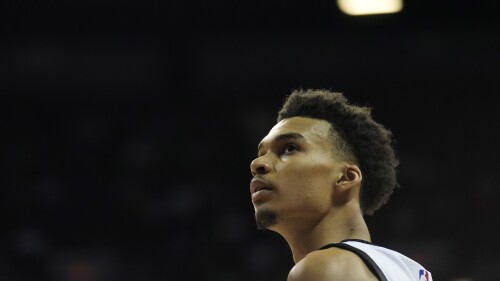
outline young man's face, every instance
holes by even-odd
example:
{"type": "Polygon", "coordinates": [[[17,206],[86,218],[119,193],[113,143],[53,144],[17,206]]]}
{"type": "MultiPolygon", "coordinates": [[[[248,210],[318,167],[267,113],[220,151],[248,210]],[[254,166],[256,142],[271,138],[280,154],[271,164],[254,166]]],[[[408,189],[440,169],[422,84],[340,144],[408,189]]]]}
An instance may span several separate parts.
{"type": "Polygon", "coordinates": [[[254,177],[250,184],[250,188],[257,224],[261,228],[275,229],[288,224],[307,226],[316,223],[331,209],[334,183],[341,177],[342,163],[334,158],[332,137],[330,133],[331,125],[326,121],[317,119],[300,117],[295,117],[283,120],[274,126],[259,145],[258,156],[251,164],[251,171],[254,177]]]}

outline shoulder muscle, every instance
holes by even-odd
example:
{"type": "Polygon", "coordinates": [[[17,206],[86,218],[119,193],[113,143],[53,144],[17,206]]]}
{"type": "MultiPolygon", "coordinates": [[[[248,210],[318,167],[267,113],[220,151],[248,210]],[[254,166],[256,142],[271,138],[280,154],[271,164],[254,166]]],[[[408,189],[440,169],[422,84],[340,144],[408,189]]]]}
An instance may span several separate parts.
{"type": "Polygon", "coordinates": [[[371,272],[361,259],[354,253],[344,250],[336,248],[332,248],[324,250],[316,251],[309,254],[296,264],[289,273],[288,281],[372,281],[376,281],[377,279],[371,272]]]}

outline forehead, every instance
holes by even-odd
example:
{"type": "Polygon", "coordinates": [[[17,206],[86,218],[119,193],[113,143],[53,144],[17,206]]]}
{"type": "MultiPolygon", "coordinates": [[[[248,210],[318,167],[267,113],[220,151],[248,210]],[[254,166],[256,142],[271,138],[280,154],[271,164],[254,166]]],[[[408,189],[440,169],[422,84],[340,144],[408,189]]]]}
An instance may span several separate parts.
{"type": "Polygon", "coordinates": [[[268,134],[262,141],[263,143],[270,141],[279,136],[285,134],[293,133],[297,133],[303,136],[306,140],[323,142],[326,139],[330,137],[330,133],[331,127],[330,123],[324,120],[304,117],[294,117],[290,118],[284,119],[278,123],[272,128],[268,134]]]}

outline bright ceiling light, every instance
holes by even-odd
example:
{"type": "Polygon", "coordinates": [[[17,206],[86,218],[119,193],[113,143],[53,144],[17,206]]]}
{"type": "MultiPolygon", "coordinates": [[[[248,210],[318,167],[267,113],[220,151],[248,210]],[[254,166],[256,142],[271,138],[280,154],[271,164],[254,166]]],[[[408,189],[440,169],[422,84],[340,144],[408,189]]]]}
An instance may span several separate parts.
{"type": "Polygon", "coordinates": [[[342,12],[348,15],[355,16],[365,15],[380,14],[396,13],[402,10],[403,4],[403,0],[337,0],[337,3],[342,12]]]}

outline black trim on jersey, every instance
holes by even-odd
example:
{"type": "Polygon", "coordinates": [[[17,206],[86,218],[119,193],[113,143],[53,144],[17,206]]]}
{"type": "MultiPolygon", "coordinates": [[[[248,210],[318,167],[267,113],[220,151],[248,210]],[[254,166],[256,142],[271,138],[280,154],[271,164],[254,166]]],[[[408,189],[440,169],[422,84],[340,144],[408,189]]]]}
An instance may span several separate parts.
{"type": "Polygon", "coordinates": [[[369,244],[371,244],[372,243],[362,240],[350,239],[352,240],[345,240],[341,242],[341,243],[334,243],[326,245],[320,248],[319,250],[321,250],[329,248],[334,247],[346,250],[352,252],[360,257],[370,270],[377,278],[380,281],[388,281],[384,274],[379,267],[373,260],[373,259],[364,252],[361,250],[357,248],[347,244],[343,243],[342,242],[347,241],[352,241],[361,242],[369,244]]]}

